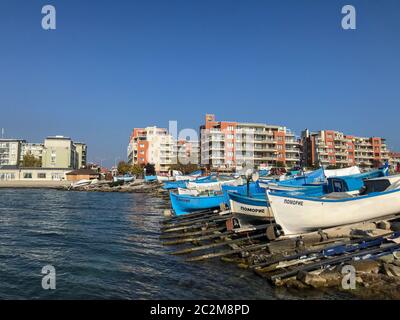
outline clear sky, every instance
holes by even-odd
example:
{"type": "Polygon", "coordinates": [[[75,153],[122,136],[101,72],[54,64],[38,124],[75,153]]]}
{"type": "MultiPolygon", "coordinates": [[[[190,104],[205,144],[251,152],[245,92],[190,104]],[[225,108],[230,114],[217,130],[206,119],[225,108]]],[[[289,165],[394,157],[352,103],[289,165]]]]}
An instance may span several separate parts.
{"type": "Polygon", "coordinates": [[[177,120],[179,128],[197,128],[204,121],[204,113],[215,113],[218,119],[269,123],[288,126],[299,135],[302,129],[337,129],[350,134],[386,137],[391,148],[400,150],[399,120],[400,81],[400,0],[361,1],[268,0],[164,0],[160,1],[84,0],[0,0],[0,127],[6,128],[6,136],[40,142],[48,135],[62,134],[88,143],[90,159],[112,166],[116,157],[125,159],[128,140],[132,128],[153,125],[168,127],[168,120],[177,120]],[[57,12],[57,30],[45,32],[41,27],[41,7],[46,4],[55,5],[57,12]],[[341,7],[347,4],[353,4],[357,11],[357,30],[344,31],[341,27],[341,7]]]}

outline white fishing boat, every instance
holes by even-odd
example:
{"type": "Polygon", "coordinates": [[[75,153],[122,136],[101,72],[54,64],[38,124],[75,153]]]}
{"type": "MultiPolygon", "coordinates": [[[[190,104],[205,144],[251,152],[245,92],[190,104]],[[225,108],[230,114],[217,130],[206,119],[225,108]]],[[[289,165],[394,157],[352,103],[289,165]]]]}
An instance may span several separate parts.
{"type": "Polygon", "coordinates": [[[74,183],[71,183],[70,187],[73,188],[81,187],[86,186],[91,184],[93,180],[83,179],[81,180],[80,180],[74,183]]]}
{"type": "Polygon", "coordinates": [[[201,170],[197,170],[187,175],[182,175],[182,173],[180,174],[174,175],[176,181],[183,181],[181,180],[188,181],[193,181],[200,177],[202,175],[202,171],[201,170]]]}
{"type": "Polygon", "coordinates": [[[335,177],[342,176],[346,176],[360,174],[361,172],[359,167],[357,166],[352,166],[352,167],[337,169],[324,169],[324,174],[325,178],[335,177]]]}
{"type": "Polygon", "coordinates": [[[372,179],[364,181],[365,185],[358,196],[347,192],[335,192],[324,195],[320,197],[315,197],[296,195],[291,195],[283,193],[274,193],[268,190],[266,191],[268,200],[274,216],[276,223],[280,225],[285,235],[295,235],[309,232],[321,229],[356,223],[400,213],[400,176],[391,176],[372,179]]]}
{"type": "Polygon", "coordinates": [[[244,182],[242,178],[235,179],[233,178],[220,178],[216,181],[210,182],[198,182],[192,181],[188,182],[187,187],[189,189],[194,189],[200,192],[203,191],[221,191],[221,186],[223,185],[227,185],[238,186],[243,184],[244,182]]]}
{"type": "Polygon", "coordinates": [[[188,195],[197,196],[199,195],[199,191],[198,191],[194,189],[188,189],[182,188],[178,188],[178,194],[181,195],[188,195]]]}
{"type": "Polygon", "coordinates": [[[171,180],[173,179],[168,176],[158,175],[155,177],[157,177],[157,181],[160,182],[162,182],[171,180]]]}

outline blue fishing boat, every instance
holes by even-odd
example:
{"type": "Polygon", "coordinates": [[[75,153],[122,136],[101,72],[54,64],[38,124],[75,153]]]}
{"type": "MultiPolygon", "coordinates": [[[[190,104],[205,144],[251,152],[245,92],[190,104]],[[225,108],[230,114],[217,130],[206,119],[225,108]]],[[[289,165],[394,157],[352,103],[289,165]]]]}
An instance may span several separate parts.
{"type": "Polygon", "coordinates": [[[258,172],[259,176],[261,177],[265,177],[269,175],[270,171],[271,170],[265,169],[260,169],[258,172]]]}
{"type": "MultiPolygon", "coordinates": [[[[187,185],[190,180],[177,180],[175,181],[165,181],[163,184],[163,189],[168,190],[182,188],[187,188],[187,185]]],[[[207,183],[217,181],[217,179],[216,175],[208,175],[210,176],[201,177],[195,178],[197,179],[190,181],[192,182],[204,184],[207,183]]],[[[201,173],[201,171],[196,171],[193,173],[201,173]]]]}
{"type": "Polygon", "coordinates": [[[211,175],[203,177],[200,177],[193,181],[191,182],[200,183],[208,183],[218,181],[218,179],[217,175],[213,174],[211,174],[211,175]]]}
{"type": "Polygon", "coordinates": [[[190,213],[198,210],[207,209],[212,209],[219,208],[221,203],[224,203],[225,198],[223,194],[203,195],[198,196],[186,195],[180,195],[170,191],[170,198],[173,209],[176,215],[182,215],[190,213]]]}
{"type": "Polygon", "coordinates": [[[188,180],[180,180],[176,181],[165,181],[162,188],[166,190],[176,189],[181,188],[186,188],[188,180]]]}
{"type": "Polygon", "coordinates": [[[227,203],[229,203],[229,199],[228,192],[232,192],[243,195],[247,195],[252,196],[255,194],[259,194],[261,193],[265,195],[265,189],[260,187],[260,186],[258,182],[251,182],[250,181],[248,189],[246,184],[238,186],[228,185],[222,185],[221,188],[224,195],[227,203]]]}
{"type": "Polygon", "coordinates": [[[144,176],[145,183],[146,182],[158,181],[157,180],[157,176],[155,175],[147,175],[149,176],[144,176]]]}

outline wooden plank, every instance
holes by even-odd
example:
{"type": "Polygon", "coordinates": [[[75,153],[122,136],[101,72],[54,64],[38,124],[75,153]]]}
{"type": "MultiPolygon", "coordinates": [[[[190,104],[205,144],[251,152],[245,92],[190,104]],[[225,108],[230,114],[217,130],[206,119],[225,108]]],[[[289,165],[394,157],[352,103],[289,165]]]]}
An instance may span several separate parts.
{"type": "Polygon", "coordinates": [[[246,241],[257,239],[264,237],[266,237],[264,233],[260,234],[259,234],[249,237],[240,237],[242,238],[226,241],[224,241],[207,245],[205,245],[197,247],[189,248],[178,251],[173,252],[170,254],[174,255],[178,255],[187,254],[197,251],[209,249],[227,245],[234,243],[242,242],[248,240],[246,241]]]}

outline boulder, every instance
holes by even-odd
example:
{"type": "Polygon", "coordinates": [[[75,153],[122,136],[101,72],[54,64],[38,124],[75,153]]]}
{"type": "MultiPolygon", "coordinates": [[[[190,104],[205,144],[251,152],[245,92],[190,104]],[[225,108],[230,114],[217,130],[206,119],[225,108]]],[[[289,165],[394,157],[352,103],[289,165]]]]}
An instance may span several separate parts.
{"type": "Polygon", "coordinates": [[[380,268],[380,264],[376,261],[372,260],[358,260],[360,261],[356,261],[352,262],[352,264],[355,268],[357,272],[362,273],[378,273],[380,268]]]}
{"type": "Polygon", "coordinates": [[[380,257],[379,258],[378,260],[383,262],[386,263],[392,263],[395,259],[393,255],[393,253],[392,255],[391,253],[380,257]]]}
{"type": "Polygon", "coordinates": [[[320,273],[320,277],[324,278],[326,282],[326,286],[330,286],[329,287],[340,285],[340,284],[342,280],[343,276],[336,268],[332,270],[327,269],[320,273]]]}
{"type": "Polygon", "coordinates": [[[391,226],[390,222],[386,221],[381,221],[377,223],[377,228],[385,230],[390,230],[391,226]]]}
{"type": "Polygon", "coordinates": [[[327,280],[322,277],[319,275],[303,271],[300,271],[298,274],[296,279],[307,285],[317,288],[326,287],[327,285],[327,280]]]}
{"type": "Polygon", "coordinates": [[[384,274],[388,275],[390,277],[400,277],[400,267],[399,267],[392,264],[386,263],[383,266],[383,268],[384,274]]]}

